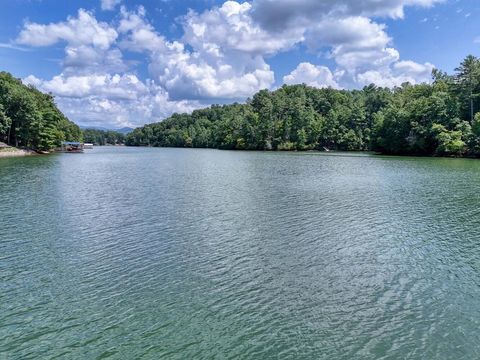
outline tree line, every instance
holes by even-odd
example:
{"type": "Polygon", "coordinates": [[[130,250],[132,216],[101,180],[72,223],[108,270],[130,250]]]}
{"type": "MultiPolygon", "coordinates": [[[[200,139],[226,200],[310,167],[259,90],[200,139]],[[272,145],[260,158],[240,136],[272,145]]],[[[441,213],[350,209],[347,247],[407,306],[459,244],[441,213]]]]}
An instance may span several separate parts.
{"type": "Polygon", "coordinates": [[[43,151],[47,151],[60,146],[61,141],[82,141],[82,132],[76,124],[68,120],[57,107],[51,94],[46,94],[39,91],[32,86],[27,86],[7,72],[0,72],[0,141],[4,142],[12,146],[28,148],[43,151]]]}
{"type": "Polygon", "coordinates": [[[124,144],[125,140],[125,135],[119,132],[111,130],[92,129],[88,128],[83,130],[83,138],[85,143],[91,143],[98,146],[109,145],[120,145],[124,144]]]}
{"type": "Polygon", "coordinates": [[[346,150],[370,150],[391,154],[480,156],[480,59],[473,56],[467,56],[452,75],[438,70],[433,71],[431,84],[412,85],[408,83],[392,89],[369,85],[360,90],[337,90],[330,88],[320,89],[303,85],[283,86],[275,91],[261,90],[244,104],[216,105],[187,114],[175,114],[162,122],[150,124],[136,129],[126,136],[126,144],[135,146],[188,147],[251,150],[310,150],[317,149],[346,150]]]}

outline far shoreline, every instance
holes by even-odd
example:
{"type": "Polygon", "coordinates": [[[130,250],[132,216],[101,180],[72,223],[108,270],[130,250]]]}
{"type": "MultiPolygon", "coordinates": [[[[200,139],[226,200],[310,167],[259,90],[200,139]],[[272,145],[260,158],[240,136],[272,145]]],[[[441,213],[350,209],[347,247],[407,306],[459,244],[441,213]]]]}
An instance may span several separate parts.
{"type": "MultiPolygon", "coordinates": [[[[147,145],[136,146],[121,144],[114,145],[108,144],[103,145],[94,145],[99,148],[110,147],[137,148],[164,149],[178,149],[201,150],[210,150],[240,152],[279,153],[301,153],[320,154],[330,156],[346,156],[356,154],[384,157],[391,157],[406,158],[411,157],[415,158],[448,159],[462,159],[479,160],[479,157],[455,155],[447,156],[443,155],[413,154],[391,154],[365,150],[363,151],[335,150],[326,151],[317,149],[299,150],[269,150],[247,149],[230,149],[198,147],[153,146],[147,145]]],[[[55,150],[47,152],[37,151],[30,149],[25,149],[10,146],[6,147],[0,147],[0,159],[7,158],[19,158],[33,156],[37,156],[59,154],[60,152],[55,150]]]]}
{"type": "MultiPolygon", "coordinates": [[[[443,159],[461,159],[480,160],[480,158],[472,155],[450,155],[432,154],[410,153],[403,153],[397,154],[389,153],[385,153],[369,150],[330,150],[328,151],[316,149],[311,149],[299,150],[295,149],[289,150],[272,150],[250,149],[234,149],[210,147],[195,147],[173,146],[163,146],[141,145],[123,145],[121,146],[130,148],[171,149],[181,149],[204,150],[229,151],[236,152],[248,152],[271,153],[302,153],[319,154],[337,156],[349,154],[361,154],[374,156],[408,158],[406,157],[420,158],[443,159]]],[[[109,146],[107,145],[101,146],[95,145],[100,147],[109,146]]]]}

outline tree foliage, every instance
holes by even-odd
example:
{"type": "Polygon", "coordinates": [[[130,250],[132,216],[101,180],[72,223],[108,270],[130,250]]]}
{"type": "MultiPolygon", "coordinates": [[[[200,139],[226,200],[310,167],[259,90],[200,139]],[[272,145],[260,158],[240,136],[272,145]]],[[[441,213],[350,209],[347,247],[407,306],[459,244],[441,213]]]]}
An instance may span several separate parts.
{"type": "Polygon", "coordinates": [[[216,105],[189,114],[175,114],[163,122],[151,124],[135,130],[126,137],[127,145],[174,147],[204,147],[226,149],[257,150],[304,150],[325,148],[339,150],[372,150],[390,154],[449,155],[480,155],[480,60],[469,55],[452,76],[435,69],[432,74],[433,80],[432,84],[411,85],[407,83],[393,89],[383,88],[372,85],[353,91],[314,88],[304,85],[284,86],[275,91],[262,90],[245,103],[220,106],[216,105]],[[475,118],[471,119],[472,108],[475,118]]]}
{"type": "Polygon", "coordinates": [[[26,86],[18,79],[14,78],[11,74],[4,72],[0,72],[0,140],[14,146],[19,146],[39,150],[50,150],[59,146],[61,141],[79,141],[83,138],[80,128],[75,124],[67,119],[56,106],[52,95],[43,93],[31,86],[26,86]]]}
{"type": "Polygon", "coordinates": [[[108,145],[117,145],[124,144],[125,140],[125,135],[119,132],[110,130],[90,129],[83,129],[83,138],[86,143],[91,143],[95,145],[101,145],[99,146],[108,145]]]}

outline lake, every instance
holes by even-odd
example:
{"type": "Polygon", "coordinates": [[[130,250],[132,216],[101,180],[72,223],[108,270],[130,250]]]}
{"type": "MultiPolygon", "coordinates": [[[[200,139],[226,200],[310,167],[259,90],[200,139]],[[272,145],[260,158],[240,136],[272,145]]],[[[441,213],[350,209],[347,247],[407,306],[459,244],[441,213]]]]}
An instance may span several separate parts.
{"type": "Polygon", "coordinates": [[[181,149],[98,147],[83,154],[65,154],[0,160],[0,359],[240,359],[472,359],[480,357],[480,164],[479,160],[372,156],[367,154],[323,153],[274,153],[181,149]]]}

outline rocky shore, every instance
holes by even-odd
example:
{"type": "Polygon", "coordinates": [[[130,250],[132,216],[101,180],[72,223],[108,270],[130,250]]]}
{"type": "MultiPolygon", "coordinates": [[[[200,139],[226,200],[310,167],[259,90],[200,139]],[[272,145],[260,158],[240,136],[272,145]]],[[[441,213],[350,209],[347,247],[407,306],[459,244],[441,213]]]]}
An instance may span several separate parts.
{"type": "Polygon", "coordinates": [[[37,154],[35,151],[31,150],[24,149],[20,149],[6,145],[6,144],[0,142],[0,158],[18,157],[25,156],[35,155],[37,154]]]}

